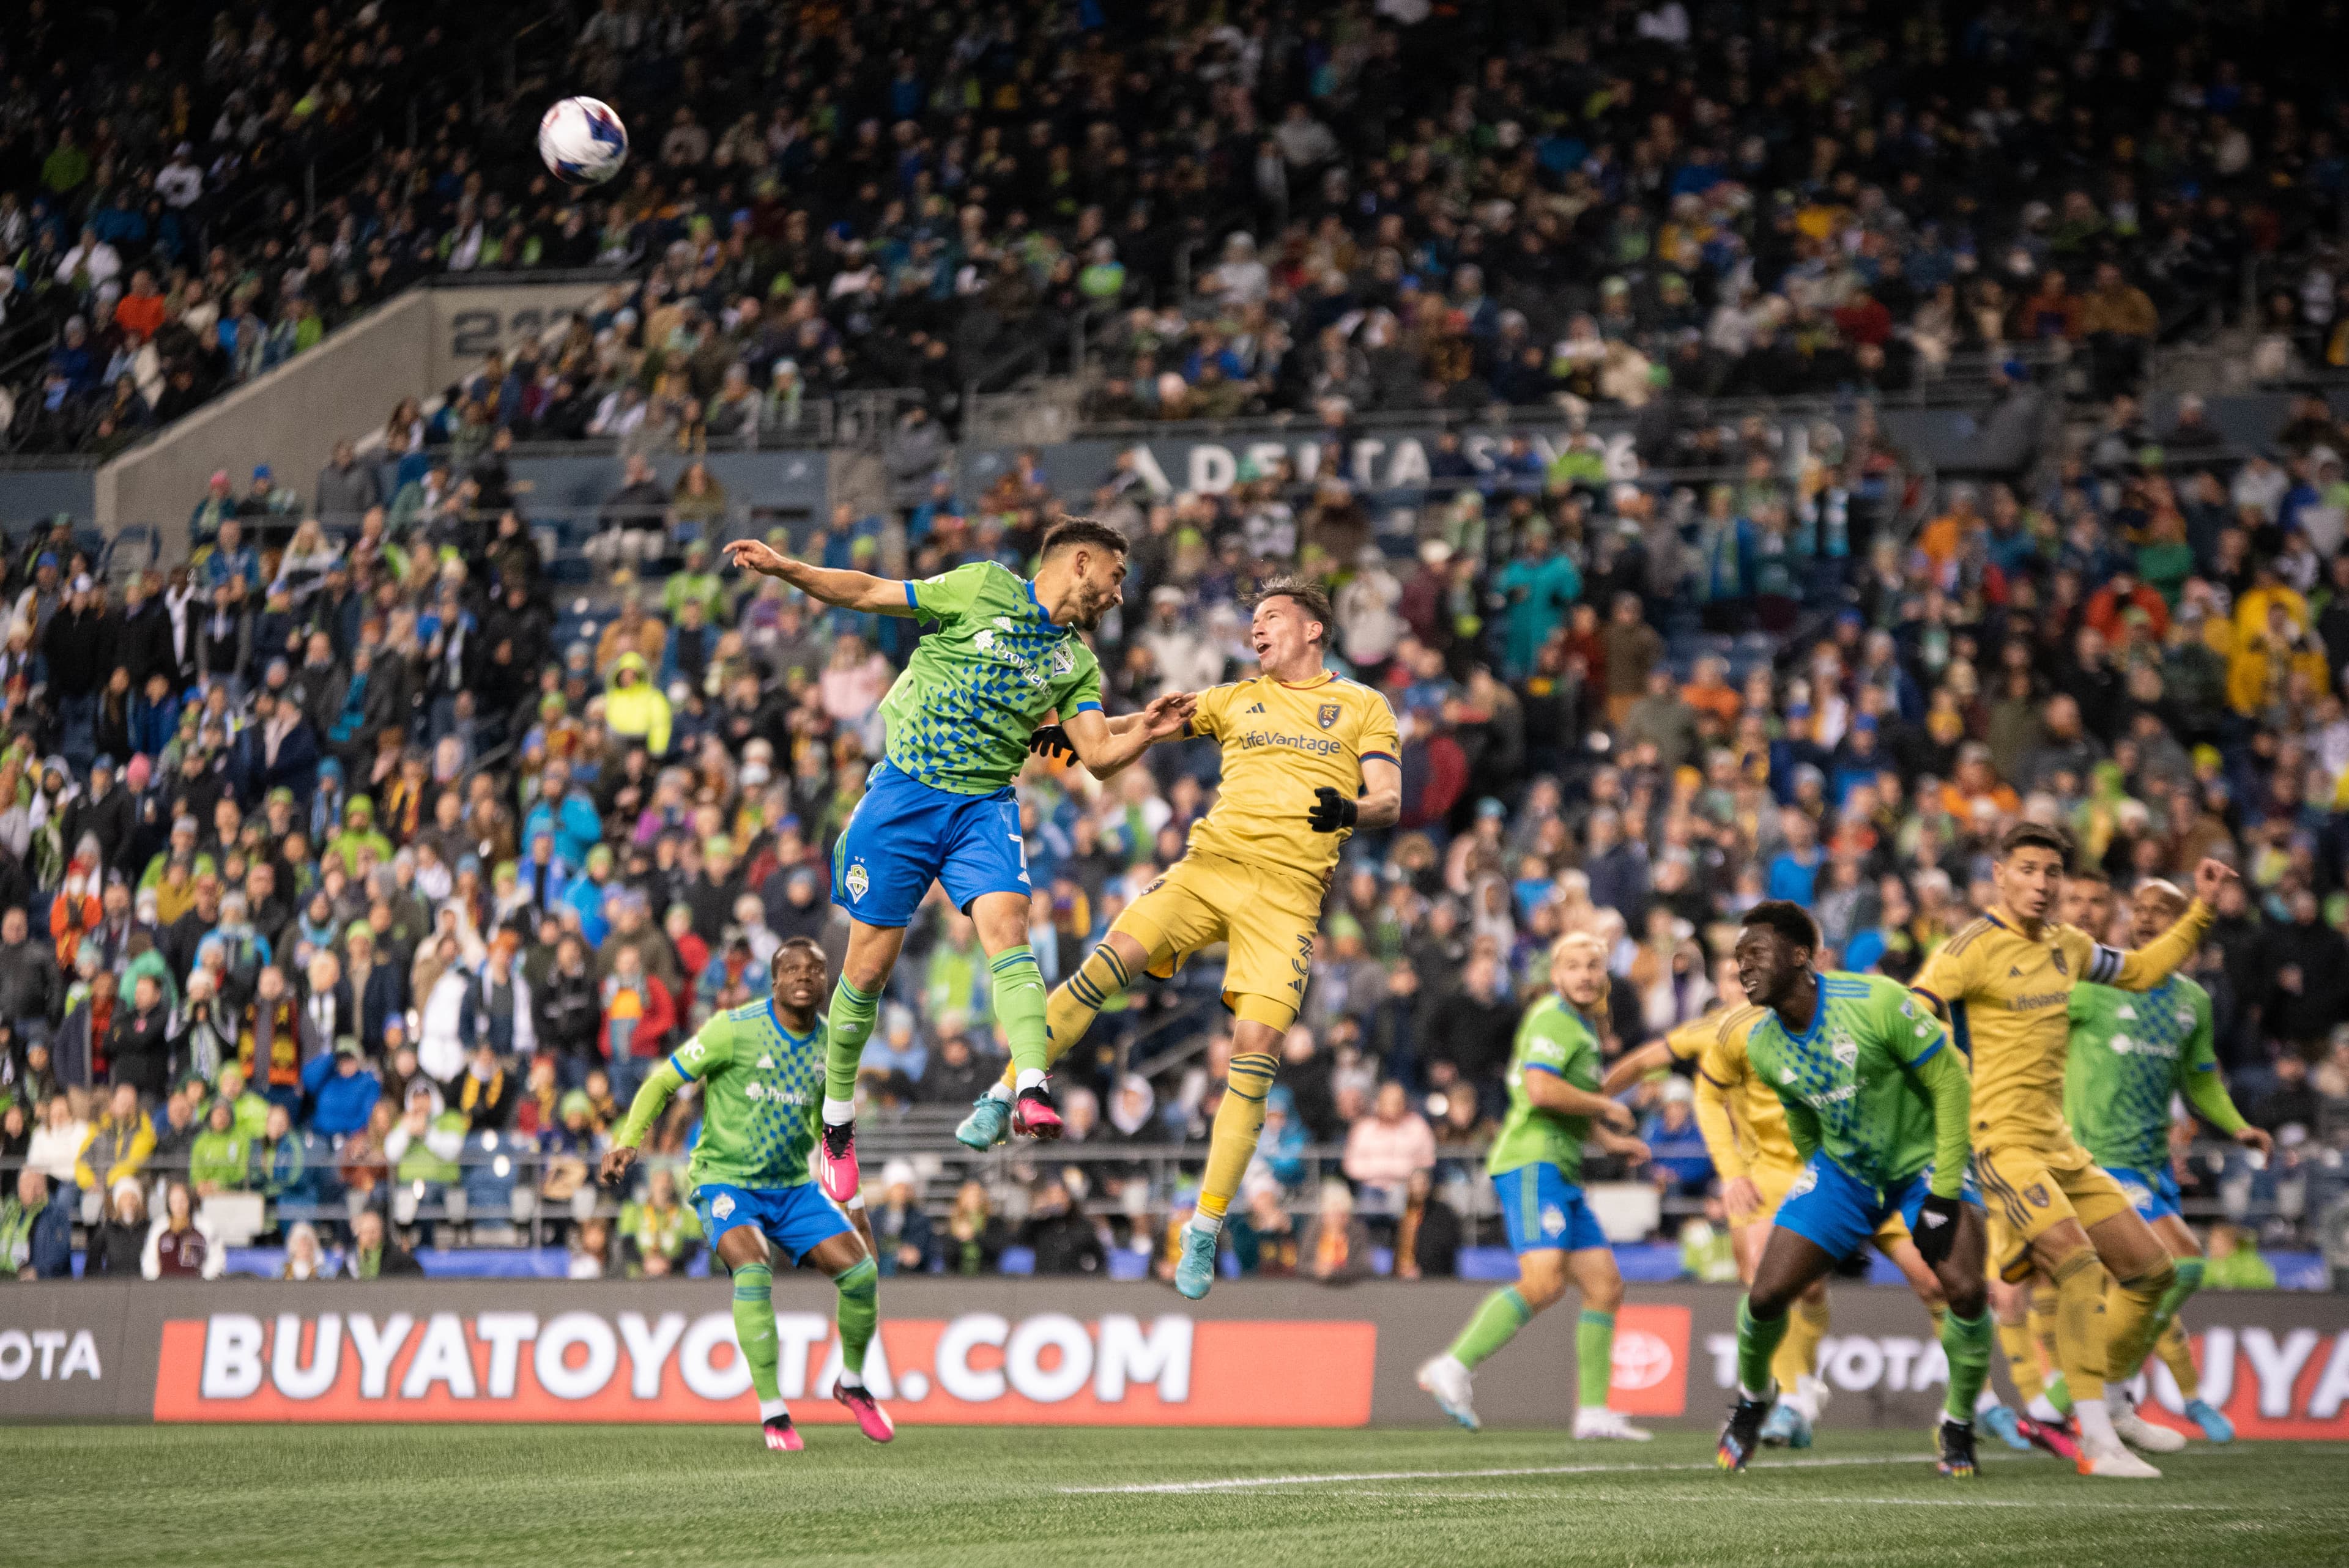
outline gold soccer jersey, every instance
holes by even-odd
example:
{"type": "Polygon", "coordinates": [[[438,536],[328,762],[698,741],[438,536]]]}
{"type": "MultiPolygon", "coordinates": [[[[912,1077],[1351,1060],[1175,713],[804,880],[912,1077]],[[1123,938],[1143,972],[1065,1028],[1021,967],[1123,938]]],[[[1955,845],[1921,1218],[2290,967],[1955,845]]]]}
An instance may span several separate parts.
{"type": "Polygon", "coordinates": [[[2128,991],[2157,985],[2192,954],[2211,920],[2211,910],[2197,899],[2176,924],[2144,948],[2125,952],[2101,944],[2075,927],[2049,922],[2035,938],[2023,934],[2019,921],[1997,907],[1960,931],[1930,956],[1911,987],[1948,1017],[1956,1042],[1971,1059],[1973,1079],[1971,1141],[1976,1150],[2013,1146],[2064,1153],[2075,1147],[2064,1116],[2063,1099],[2069,1033],[2068,1005],[2072,985],[2083,979],[2128,991]]]}
{"type": "Polygon", "coordinates": [[[1218,740],[1222,748],[1222,776],[1216,806],[1190,832],[1190,851],[1292,875],[1318,887],[1327,882],[1348,833],[1316,833],[1306,820],[1318,789],[1327,786],[1353,800],[1361,789],[1361,764],[1367,759],[1398,760],[1397,723],[1385,699],[1370,686],[1326,674],[1313,682],[1291,686],[1267,676],[1201,692],[1190,727],[1193,734],[1218,740]]]}
{"type": "Polygon", "coordinates": [[[1744,1040],[1765,1011],[1756,1005],[1743,1003],[1681,1026],[1667,1037],[1666,1047],[1677,1059],[1700,1061],[1696,1109],[1701,1130],[1717,1171],[1725,1181],[1754,1173],[1756,1167],[1774,1166],[1791,1171],[1801,1162],[1786,1127],[1784,1107],[1774,1091],[1757,1078],[1744,1074],[1735,1082],[1705,1075],[1702,1062],[1717,1045],[1725,1052],[1744,1040]]]}

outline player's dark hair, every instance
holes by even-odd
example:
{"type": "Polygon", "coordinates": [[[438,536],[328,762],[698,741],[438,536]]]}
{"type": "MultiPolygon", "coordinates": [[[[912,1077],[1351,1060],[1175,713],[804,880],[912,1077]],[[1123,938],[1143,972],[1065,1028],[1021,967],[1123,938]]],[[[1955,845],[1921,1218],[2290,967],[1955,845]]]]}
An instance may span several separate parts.
{"type": "Polygon", "coordinates": [[[1820,944],[1818,931],[1810,915],[1799,905],[1790,901],[1770,900],[1758,903],[1744,915],[1742,923],[1746,926],[1766,927],[1795,947],[1816,953],[1820,944]]]}
{"type": "Polygon", "coordinates": [[[1334,610],[1328,594],[1319,584],[1305,577],[1288,575],[1273,578],[1262,584],[1256,597],[1257,604],[1274,597],[1289,597],[1309,619],[1319,622],[1323,629],[1319,644],[1326,649],[1335,626],[1334,610]]]}
{"type": "Polygon", "coordinates": [[[827,963],[821,944],[812,937],[802,934],[785,938],[779,945],[771,962],[771,978],[779,977],[785,955],[796,949],[803,948],[815,954],[819,961],[827,963]]]}
{"type": "Polygon", "coordinates": [[[1124,534],[1110,524],[1090,517],[1069,517],[1055,524],[1046,532],[1040,550],[1039,560],[1048,559],[1064,548],[1090,547],[1118,555],[1128,553],[1130,544],[1124,534]]]}
{"type": "Polygon", "coordinates": [[[2000,839],[1998,857],[2002,861],[2023,847],[2040,847],[2054,851],[2068,873],[2072,862],[2073,845],[2069,835],[2060,827],[2031,821],[2022,821],[2009,829],[2000,839]]]}
{"type": "Polygon", "coordinates": [[[2067,872],[2067,880],[2108,887],[2112,887],[2111,879],[2104,870],[2096,866],[2085,864],[2080,867],[2067,872]]]}

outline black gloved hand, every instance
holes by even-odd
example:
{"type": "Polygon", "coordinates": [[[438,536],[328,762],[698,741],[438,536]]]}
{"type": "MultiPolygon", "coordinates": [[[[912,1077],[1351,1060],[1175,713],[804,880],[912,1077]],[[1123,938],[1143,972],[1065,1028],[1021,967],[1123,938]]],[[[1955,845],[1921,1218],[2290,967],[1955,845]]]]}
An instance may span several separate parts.
{"type": "Polygon", "coordinates": [[[1928,1195],[1922,1202],[1912,1237],[1920,1255],[1929,1265],[1937,1266],[1947,1261],[1953,1250],[1958,1236],[1962,1206],[1961,1198],[1928,1195]]]}
{"type": "Polygon", "coordinates": [[[1356,800],[1346,797],[1334,788],[1324,786],[1315,790],[1316,803],[1307,813],[1309,825],[1315,832],[1332,832],[1353,827],[1359,819],[1359,808],[1356,800]]]}
{"type": "Polygon", "coordinates": [[[1074,759],[1076,753],[1064,727],[1059,724],[1039,726],[1032,733],[1029,742],[1029,750],[1035,755],[1050,758],[1074,759]]]}

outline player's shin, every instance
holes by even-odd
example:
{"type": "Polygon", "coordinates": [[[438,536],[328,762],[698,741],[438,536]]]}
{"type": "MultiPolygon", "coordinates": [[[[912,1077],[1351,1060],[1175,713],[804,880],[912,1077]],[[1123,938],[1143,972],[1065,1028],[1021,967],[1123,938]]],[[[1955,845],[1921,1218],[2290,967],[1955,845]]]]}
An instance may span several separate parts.
{"type": "Polygon", "coordinates": [[[1994,1320],[1986,1304],[1970,1319],[1951,1309],[1940,1324],[1940,1341],[1948,1362],[1949,1377],[1945,1417],[1953,1422],[1971,1422],[1988,1376],[1994,1334],[1994,1320]]]}
{"type": "Polygon", "coordinates": [[[2158,1310],[2176,1281],[2176,1266],[2166,1254],[2153,1266],[2127,1279],[2109,1278],[2105,1292],[2107,1378],[2117,1381],[2133,1377],[2144,1362],[2163,1326],[2158,1310]]]}
{"type": "Polygon", "coordinates": [[[2185,1302],[2201,1287],[2206,1267],[2205,1260],[2198,1255],[2175,1259],[2175,1277],[2157,1307],[2154,1351],[2170,1368],[2184,1398],[2190,1402],[2199,1396],[2199,1377],[2186,1346],[2186,1337],[2175,1321],[2185,1302]]]}
{"type": "Polygon", "coordinates": [[[2059,1360],[2069,1387],[2084,1439],[2102,1451],[2117,1449],[2118,1439],[2112,1429],[2104,1403],[2106,1369],[2108,1364],[2104,1271],[2093,1250],[2084,1246],[2058,1263],[2052,1272],[2056,1295],[2055,1334],[2059,1360]]]}
{"type": "Polygon", "coordinates": [[[1613,1312],[1601,1312],[1585,1308],[1578,1316],[1577,1335],[1577,1356],[1580,1407],[1588,1408],[1606,1406],[1612,1379],[1612,1352],[1617,1317],[1613,1312]]]}
{"type": "Polygon", "coordinates": [[[1532,1317],[1535,1311],[1514,1284],[1493,1293],[1484,1302],[1452,1345],[1448,1353],[1464,1366],[1471,1369],[1503,1348],[1532,1317]]]}
{"type": "Polygon", "coordinates": [[[844,975],[836,985],[827,1010],[828,1039],[823,1119],[833,1124],[853,1120],[857,1070],[863,1051],[874,1026],[879,1000],[878,992],[869,994],[850,984],[844,975]]]}
{"type": "Polygon", "coordinates": [[[1266,1101],[1276,1077],[1278,1059],[1269,1053],[1253,1052],[1235,1055],[1229,1064],[1226,1091],[1214,1120],[1210,1147],[1192,1225],[1205,1232],[1217,1233],[1257,1147],[1266,1115],[1266,1101]]]}
{"type": "Polygon", "coordinates": [[[2015,1323],[1998,1322],[1997,1336],[2007,1360],[2010,1376],[2019,1400],[2028,1408],[2045,1397],[2039,1367],[2036,1344],[2030,1324],[2026,1321],[2015,1323]]]}
{"type": "MultiPolygon", "coordinates": [[[[1798,1298],[1787,1314],[1785,1333],[1771,1361],[1771,1371],[1784,1395],[1793,1396],[1804,1379],[1815,1370],[1818,1348],[1830,1327],[1830,1313],[1827,1300],[1806,1297],[1798,1298]]],[[[1806,1418],[1815,1418],[1815,1412],[1806,1411],[1806,1418]]]]}
{"type": "Polygon", "coordinates": [[[732,1309],[739,1347],[750,1372],[752,1386],[760,1403],[762,1420],[784,1412],[778,1382],[779,1348],[771,1297],[771,1268],[764,1263],[735,1267],[732,1276],[732,1309]]]}
{"type": "Polygon", "coordinates": [[[1023,1089],[1042,1083],[1048,1060],[1046,994],[1041,974],[1030,948],[1023,944],[1007,948],[990,955],[993,1007],[1006,1032],[1017,1088],[1023,1089]]]}
{"type": "Polygon", "coordinates": [[[841,1383],[853,1387],[862,1387],[864,1361],[877,1326],[877,1265],[868,1255],[833,1278],[838,1295],[836,1319],[842,1352],[841,1383]]]}
{"type": "Polygon", "coordinates": [[[2038,1354],[2038,1362],[2044,1390],[2041,1398],[2054,1417],[2034,1408],[2033,1414],[2044,1419],[2068,1418],[2072,1408],[2072,1398],[2057,1343],[2056,1327],[2059,1295],[2052,1283],[2042,1279],[2033,1284],[2029,1299],[2027,1321],[2038,1354]]]}
{"type": "Polygon", "coordinates": [[[1737,1365],[1741,1396],[1754,1400],[1765,1399],[1772,1386],[1772,1360],[1789,1328],[1789,1315],[1782,1310],[1775,1317],[1758,1318],[1751,1310],[1751,1296],[1740,1296],[1737,1317],[1737,1365]]]}

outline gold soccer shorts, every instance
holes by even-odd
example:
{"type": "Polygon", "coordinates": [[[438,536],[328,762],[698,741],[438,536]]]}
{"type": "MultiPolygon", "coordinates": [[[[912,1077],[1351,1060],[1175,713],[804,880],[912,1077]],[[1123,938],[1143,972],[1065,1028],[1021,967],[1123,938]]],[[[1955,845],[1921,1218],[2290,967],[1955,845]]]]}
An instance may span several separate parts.
{"type": "Polygon", "coordinates": [[[1120,915],[1113,926],[1144,946],[1151,974],[1167,978],[1192,954],[1220,941],[1228,944],[1223,998],[1236,1016],[1283,1031],[1295,1020],[1309,980],[1323,891],[1289,873],[1263,870],[1224,858],[1193,853],[1183,858],[1120,915]]]}
{"type": "Polygon", "coordinates": [[[2027,1278],[2032,1269],[2031,1248],[2039,1237],[2064,1220],[2075,1219],[2087,1230],[2133,1207],[2119,1183],[2096,1165],[2085,1149],[2074,1144],[2057,1150],[2009,1145],[1977,1150],[1974,1158],[1975,1175],[1987,1207],[1991,1262],[2001,1278],[2011,1284],[2027,1278]]]}

